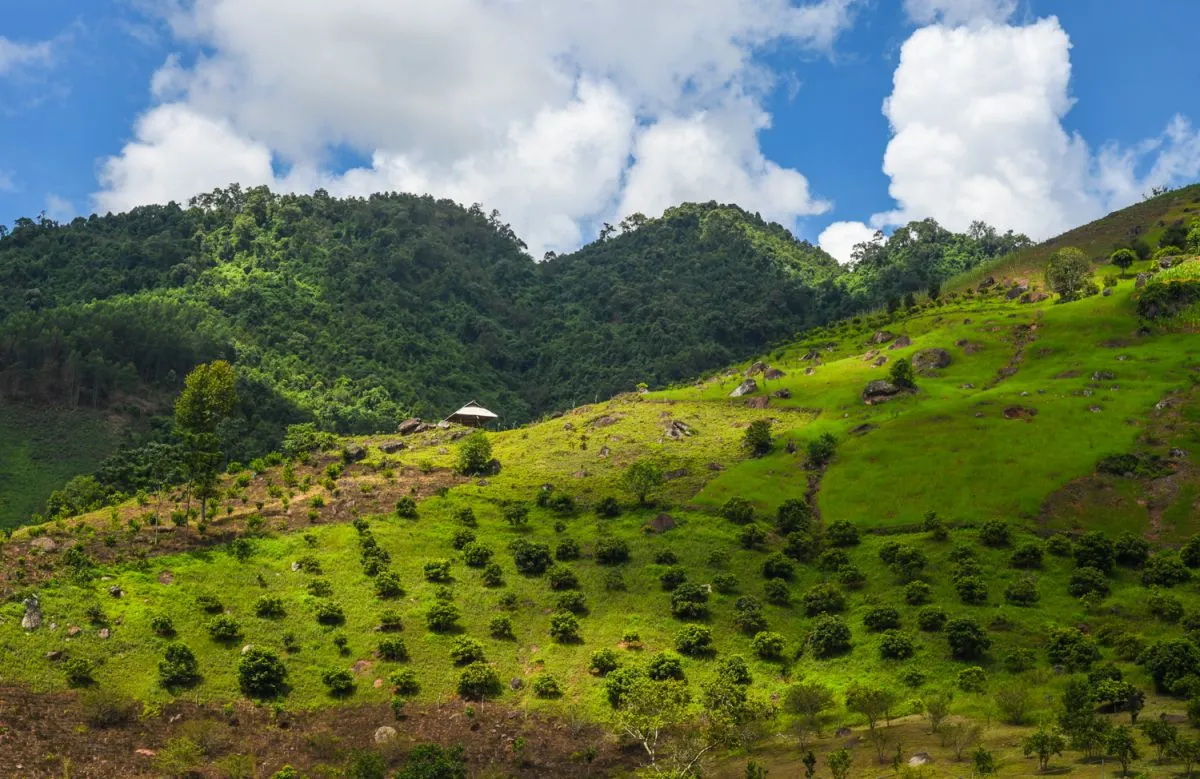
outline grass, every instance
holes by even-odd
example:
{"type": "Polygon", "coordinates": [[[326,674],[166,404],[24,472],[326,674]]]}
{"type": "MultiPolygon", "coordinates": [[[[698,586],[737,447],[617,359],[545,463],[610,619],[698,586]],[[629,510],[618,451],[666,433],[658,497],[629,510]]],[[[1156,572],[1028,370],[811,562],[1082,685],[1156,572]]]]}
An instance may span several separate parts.
{"type": "Polygon", "coordinates": [[[41,511],[49,494],[75,475],[93,470],[101,460],[116,449],[119,437],[112,421],[101,413],[84,410],[65,410],[0,403],[0,530],[17,527],[27,522],[32,514],[41,511]]]}

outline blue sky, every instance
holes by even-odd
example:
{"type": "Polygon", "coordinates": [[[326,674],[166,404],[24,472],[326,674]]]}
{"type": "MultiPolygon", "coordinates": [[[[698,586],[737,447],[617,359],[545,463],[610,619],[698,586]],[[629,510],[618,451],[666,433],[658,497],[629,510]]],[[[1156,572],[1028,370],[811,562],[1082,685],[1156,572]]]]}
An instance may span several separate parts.
{"type": "Polygon", "coordinates": [[[498,208],[535,250],[568,249],[592,237],[597,226],[635,210],[653,214],[684,198],[737,202],[785,224],[845,260],[851,243],[908,219],[932,216],[957,229],[974,217],[1043,237],[1133,200],[1151,185],[1193,180],[1200,171],[1200,144],[1189,120],[1200,120],[1200,63],[1177,30],[1200,29],[1200,3],[1157,0],[1152,14],[1135,0],[663,0],[656,9],[632,0],[604,3],[521,0],[537,16],[495,18],[495,4],[472,0],[453,13],[406,0],[348,0],[340,6],[311,0],[44,0],[5,16],[0,40],[0,223],[42,212],[58,219],[186,196],[233,180],[301,191],[323,186],[339,195],[383,189],[419,190],[498,208]],[[892,95],[893,122],[881,109],[892,95]]]}

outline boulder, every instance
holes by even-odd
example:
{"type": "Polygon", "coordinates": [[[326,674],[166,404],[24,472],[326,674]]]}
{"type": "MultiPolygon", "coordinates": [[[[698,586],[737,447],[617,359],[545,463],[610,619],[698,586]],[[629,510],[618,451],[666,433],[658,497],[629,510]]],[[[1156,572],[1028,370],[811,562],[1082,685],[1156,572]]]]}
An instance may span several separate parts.
{"type": "Polygon", "coordinates": [[[1158,262],[1159,268],[1163,270],[1169,269],[1173,266],[1175,259],[1174,257],[1162,257],[1158,262]]]}
{"type": "Polygon", "coordinates": [[[82,632],[81,628],[77,626],[68,626],[66,633],[68,637],[74,637],[78,635],[82,632]]]}
{"type": "Polygon", "coordinates": [[[1112,296],[1113,292],[1112,288],[1104,288],[1102,292],[1102,296],[1107,297],[1112,296]]]}
{"type": "Polygon", "coordinates": [[[769,398],[765,396],[761,396],[748,399],[747,404],[748,407],[756,409],[766,409],[769,404],[769,398]]]}
{"type": "Polygon", "coordinates": [[[912,366],[916,371],[921,372],[944,368],[950,365],[952,361],[950,354],[946,350],[938,348],[922,349],[915,353],[912,358],[912,366]]]}
{"type": "Polygon", "coordinates": [[[763,375],[766,380],[773,380],[781,378],[785,376],[785,372],[777,368],[772,367],[766,370],[763,375]]]}
{"type": "Polygon", "coordinates": [[[406,443],[398,441],[389,441],[379,445],[379,449],[386,454],[391,454],[408,448],[406,443]]]}
{"type": "Polygon", "coordinates": [[[35,550],[41,553],[49,553],[55,551],[59,545],[53,539],[47,536],[40,536],[30,541],[30,547],[35,550]]]}
{"type": "Polygon", "coordinates": [[[725,466],[719,463],[713,462],[707,465],[708,470],[715,472],[719,472],[725,470],[725,466]]]}
{"type": "Polygon", "coordinates": [[[730,393],[729,397],[738,398],[757,391],[758,387],[757,383],[753,378],[748,378],[741,383],[730,393]]]}
{"type": "Polygon", "coordinates": [[[872,430],[876,429],[875,425],[868,423],[859,425],[849,431],[850,435],[859,436],[864,435],[872,430]]]}
{"type": "Polygon", "coordinates": [[[991,276],[988,276],[980,282],[977,289],[981,291],[985,290],[996,284],[995,278],[991,276]]]}
{"type": "Polygon", "coordinates": [[[62,659],[64,653],[60,650],[52,650],[46,653],[46,660],[52,662],[56,662],[62,659]]]}
{"type": "Polygon", "coordinates": [[[1019,298],[1028,292],[1028,287],[1020,284],[1016,284],[1005,293],[1005,299],[1012,300],[1019,298]]]}
{"type": "Polygon", "coordinates": [[[888,362],[888,357],[881,355],[872,363],[872,367],[881,367],[888,362]]]}
{"type": "Polygon", "coordinates": [[[793,454],[796,452],[797,448],[795,441],[789,440],[785,448],[788,454],[793,454]]]}
{"type": "Polygon", "coordinates": [[[1138,273],[1135,280],[1135,288],[1144,288],[1149,280],[1150,278],[1150,273],[1138,273]]]}
{"type": "Polygon", "coordinates": [[[398,737],[398,733],[395,728],[388,726],[381,726],[374,731],[373,739],[376,744],[384,744],[392,742],[398,737]]]}
{"type": "Polygon", "coordinates": [[[588,423],[591,428],[602,428],[610,426],[617,423],[620,419],[617,417],[607,415],[606,416],[602,416],[588,423]]]}
{"type": "Polygon", "coordinates": [[[21,623],[21,627],[26,630],[33,630],[38,629],[41,625],[43,620],[43,616],[38,596],[34,594],[23,600],[23,604],[25,611],[21,623]]]}
{"type": "Polygon", "coordinates": [[[510,680],[509,685],[510,689],[515,691],[523,688],[524,684],[523,680],[519,677],[515,677],[510,680]]]}
{"type": "Polygon", "coordinates": [[[767,365],[760,361],[755,361],[746,372],[745,376],[754,376],[763,373],[767,370],[767,365]]]}
{"type": "Polygon", "coordinates": [[[1103,371],[1097,371],[1092,374],[1091,379],[1094,382],[1115,380],[1116,376],[1114,372],[1101,370],[1103,371]]]}
{"type": "Polygon", "coordinates": [[[110,637],[111,633],[109,628],[105,627],[100,629],[97,634],[100,639],[106,640],[110,637]]]}
{"type": "Polygon", "coordinates": [[[917,767],[922,766],[933,762],[933,758],[926,752],[921,752],[913,755],[907,762],[908,766],[917,767]]]}
{"type": "Polygon", "coordinates": [[[893,350],[907,347],[912,345],[912,340],[907,334],[901,334],[894,342],[889,345],[888,349],[893,350]]]}
{"type": "Polygon", "coordinates": [[[874,333],[869,340],[869,343],[877,345],[883,344],[894,340],[898,336],[888,331],[881,330],[874,333]]]}
{"type": "Polygon", "coordinates": [[[779,399],[790,399],[792,395],[789,389],[784,388],[776,391],[772,393],[772,397],[779,399]]]}
{"type": "Polygon", "coordinates": [[[158,575],[157,579],[160,584],[168,585],[174,582],[174,573],[168,570],[163,570],[158,575]]]}
{"type": "Polygon", "coordinates": [[[678,420],[672,420],[667,423],[665,430],[666,436],[674,440],[680,440],[685,437],[689,437],[695,435],[695,430],[685,423],[678,420]]]}
{"type": "Polygon", "coordinates": [[[122,589],[119,585],[114,585],[108,588],[108,592],[110,596],[115,598],[119,598],[123,597],[124,593],[122,589]]]}
{"type": "Polygon", "coordinates": [[[868,383],[862,393],[862,397],[865,404],[870,405],[874,405],[885,402],[899,395],[907,393],[905,389],[887,380],[876,380],[868,383]]]}
{"type": "Polygon", "coordinates": [[[879,355],[879,349],[872,349],[865,352],[861,361],[868,362],[872,360],[879,355]]]}
{"type": "Polygon", "coordinates": [[[664,481],[672,481],[687,476],[689,472],[687,468],[680,468],[673,470],[667,471],[663,473],[663,477],[664,481]]]}
{"type": "Polygon", "coordinates": [[[647,526],[650,530],[656,533],[663,533],[677,526],[674,518],[670,515],[665,513],[661,513],[650,520],[647,526]]]}
{"type": "Polygon", "coordinates": [[[413,417],[405,420],[398,425],[397,432],[401,435],[409,435],[418,432],[423,425],[424,424],[421,419],[413,417]]]}
{"type": "Polygon", "coordinates": [[[364,446],[356,444],[348,444],[343,449],[343,458],[348,462],[358,462],[366,458],[367,454],[367,450],[364,446]]]}
{"type": "Polygon", "coordinates": [[[809,350],[800,360],[805,361],[819,360],[820,358],[819,352],[815,350],[809,350]]]}
{"type": "Polygon", "coordinates": [[[1006,408],[1003,412],[1004,419],[1015,420],[1029,420],[1038,414],[1037,409],[1019,406],[1013,406],[1006,408]]]}
{"type": "Polygon", "coordinates": [[[804,375],[809,376],[813,375],[815,374],[815,370],[813,367],[809,367],[804,370],[804,375]]]}

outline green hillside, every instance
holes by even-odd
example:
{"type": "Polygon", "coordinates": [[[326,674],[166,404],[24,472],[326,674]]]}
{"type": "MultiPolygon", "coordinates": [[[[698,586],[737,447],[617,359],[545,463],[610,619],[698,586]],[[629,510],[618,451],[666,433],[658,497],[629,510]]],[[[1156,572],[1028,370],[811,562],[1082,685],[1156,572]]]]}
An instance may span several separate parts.
{"type": "Polygon", "coordinates": [[[16,752],[42,775],[59,775],[103,734],[109,773],[272,774],[289,762],[310,777],[356,771],[370,761],[402,770],[415,743],[462,744],[473,775],[563,776],[652,774],[745,776],[751,759],[775,775],[800,775],[809,749],[823,777],[846,749],[852,776],[961,776],[992,764],[1002,776],[1032,775],[1039,764],[1022,746],[1042,731],[1054,774],[1111,776],[1117,755],[1148,776],[1180,775],[1198,741],[1189,718],[1200,703],[1199,478],[1191,463],[1200,446],[1200,348],[1191,311],[1196,259],[1138,282],[1152,262],[1140,261],[1100,292],[1071,302],[1010,295],[1008,285],[947,293],[818,328],[727,369],[657,391],[621,394],[520,428],[484,434],[497,467],[473,475],[456,471],[474,437],[454,426],[412,435],[345,436],[323,449],[261,459],[221,478],[209,521],[199,526],[182,488],[17,531],[1,548],[0,669],[22,707],[3,711],[16,752]],[[76,728],[50,743],[22,727],[38,702],[52,702],[76,728]],[[916,366],[914,390],[868,406],[862,392],[907,360],[916,366]],[[245,685],[260,649],[283,664],[287,684],[269,692],[245,685]],[[186,684],[162,684],[165,652],[187,646],[197,666],[186,684]],[[43,625],[22,630],[23,599],[39,594],[43,625]],[[651,473],[643,504],[628,474],[651,473]],[[380,744],[371,735],[383,725],[397,729],[397,741],[380,744]],[[821,702],[810,721],[803,702],[821,702]]]}

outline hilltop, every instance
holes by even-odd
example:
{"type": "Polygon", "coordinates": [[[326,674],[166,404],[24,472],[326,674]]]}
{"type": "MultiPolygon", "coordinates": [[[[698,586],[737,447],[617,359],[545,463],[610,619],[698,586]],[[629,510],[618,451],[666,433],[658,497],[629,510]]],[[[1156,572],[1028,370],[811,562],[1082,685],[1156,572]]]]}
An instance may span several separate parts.
{"type": "Polygon", "coordinates": [[[1164,776],[1177,771],[1192,739],[1185,720],[1197,701],[1200,540],[1200,479],[1192,463],[1200,447],[1197,259],[1099,267],[1097,291],[1068,303],[1006,277],[847,318],[667,389],[627,393],[484,437],[497,464],[467,475],[459,467],[472,431],[450,426],[413,434],[313,438],[290,457],[272,454],[222,476],[209,520],[199,527],[180,488],[17,531],[4,546],[0,646],[12,746],[42,775],[59,774],[67,757],[83,772],[279,771],[286,761],[312,776],[371,762],[403,767],[416,742],[462,743],[472,771],[525,775],[622,775],[647,764],[645,717],[668,726],[656,753],[664,766],[699,749],[707,776],[743,776],[751,759],[782,775],[799,775],[808,748],[824,776],[846,748],[854,774],[884,772],[892,754],[931,761],[912,775],[961,776],[973,758],[1008,775],[1030,775],[1039,765],[1020,748],[1040,724],[1062,726],[1070,739],[1046,754],[1052,770],[1093,777],[1105,768],[1087,757],[1115,752],[1130,720],[1174,724],[1159,762],[1149,732],[1129,731],[1137,769],[1164,776]],[[287,684],[255,707],[238,669],[253,648],[281,659],[287,684]],[[868,405],[863,392],[905,360],[915,366],[915,388],[868,405]],[[170,645],[187,645],[197,665],[185,686],[163,687],[159,670],[170,645]],[[21,719],[44,705],[56,707],[54,749],[21,719]],[[42,626],[23,631],[21,599],[39,594],[42,626]],[[640,496],[630,475],[646,464],[658,475],[640,496]]]}

